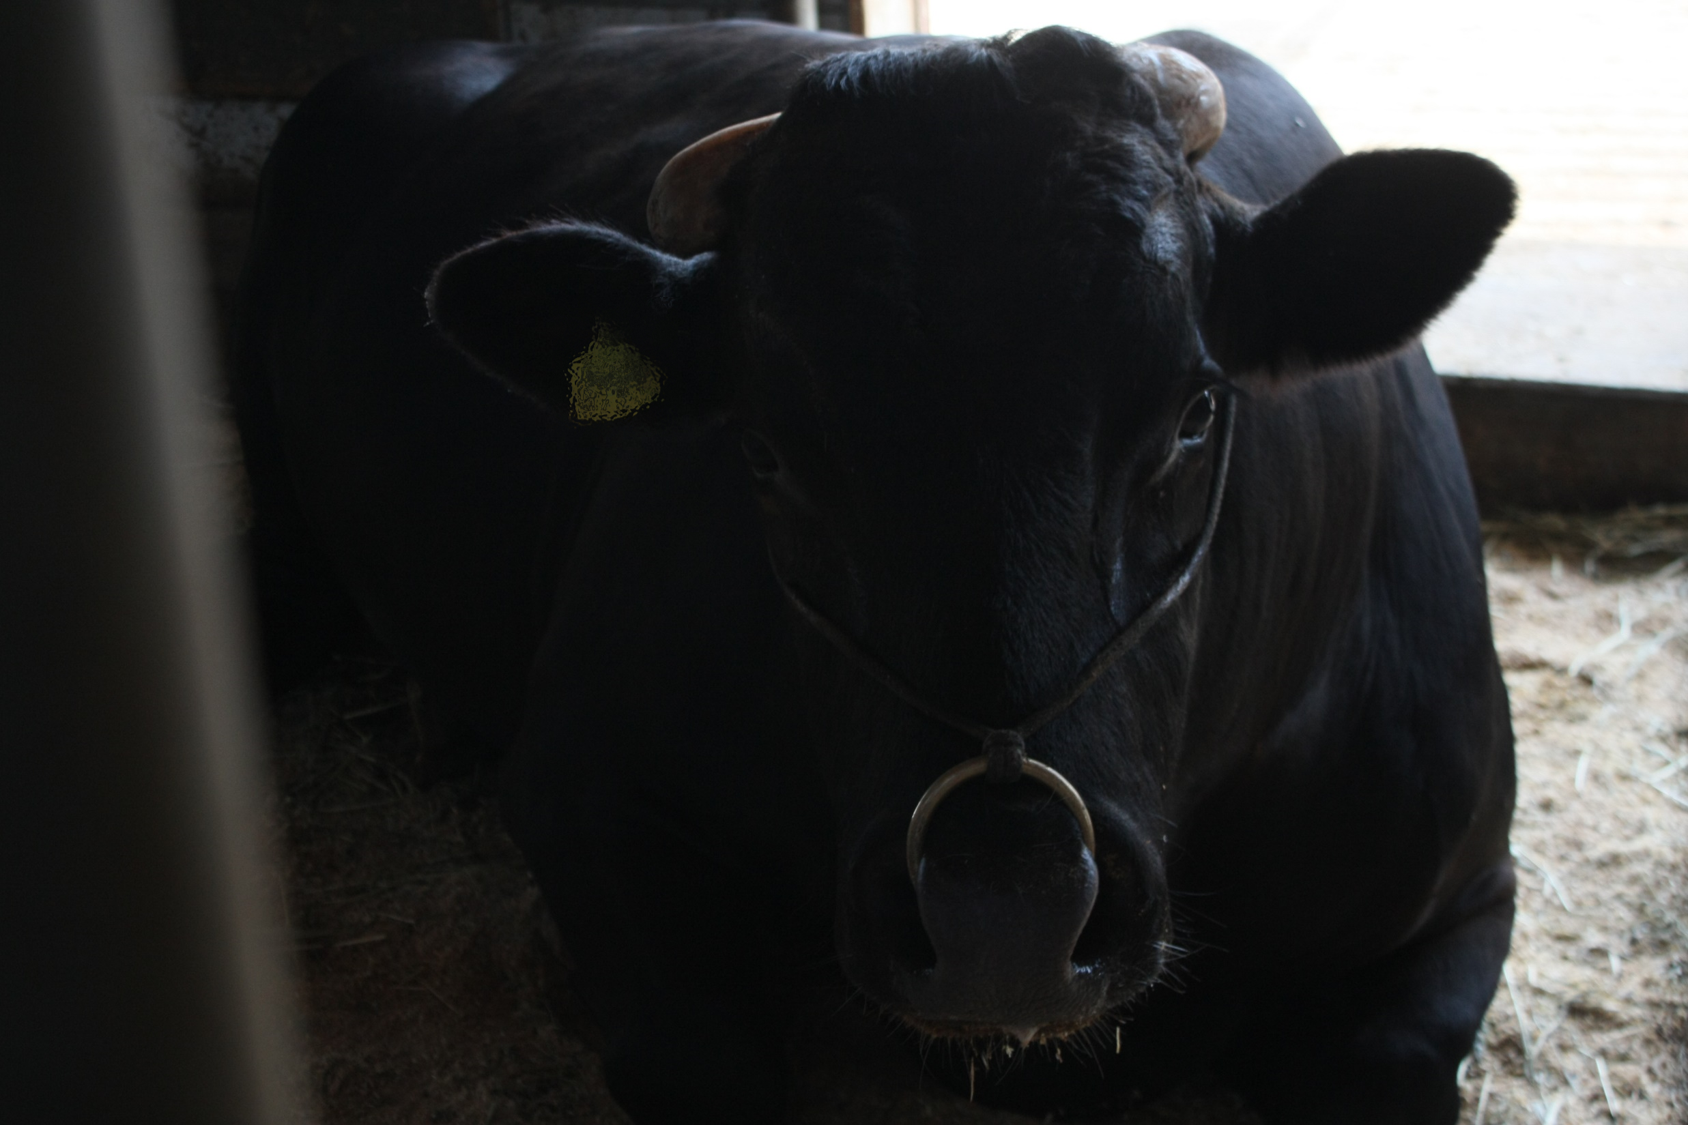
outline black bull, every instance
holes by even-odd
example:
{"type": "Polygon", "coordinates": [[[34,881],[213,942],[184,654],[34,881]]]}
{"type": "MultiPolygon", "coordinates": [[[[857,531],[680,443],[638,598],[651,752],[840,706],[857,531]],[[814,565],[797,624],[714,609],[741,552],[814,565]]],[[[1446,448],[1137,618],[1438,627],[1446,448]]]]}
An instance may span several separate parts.
{"type": "Polygon", "coordinates": [[[1039,1109],[1096,1105],[1215,1074],[1279,1122],[1453,1122],[1456,1071],[1493,991],[1511,925],[1512,738],[1488,622],[1475,507],[1445,398],[1413,335],[1472,275],[1513,208],[1509,181],[1477,157],[1430,151],[1342,156],[1303,100],[1258,60],[1194,32],[1161,37],[1204,60],[1224,85],[1230,124],[1200,163],[1150,76],[1105,43],[1058,28],[993,43],[868,43],[762,24],[605,31],[542,48],[447,44],[404,49],[343,68],[298,108],[268,164],[243,306],[236,391],[255,499],[254,551],[272,676],[286,682],[320,659],[359,613],[421,684],[454,748],[501,758],[501,806],[576,960],[580,987],[604,1029],[610,1087],[639,1121],[777,1119],[784,1100],[779,1031],[796,963],[836,958],[866,998],[927,1034],[971,1039],[997,1060],[980,1094],[1039,1109]],[[1094,850],[1069,807],[1015,767],[960,786],[935,810],[912,872],[903,855],[911,810],[931,782],[980,746],[887,687],[863,661],[879,661],[914,698],[987,729],[1012,726],[1070,691],[1084,666],[1164,591],[1195,548],[1212,497],[1221,504],[1211,550],[1185,593],[1078,698],[1026,737],[1025,753],[1069,779],[1094,819],[1094,850]],[[646,199],[668,158],[710,131],[781,110],[705,192],[707,252],[676,258],[649,246],[646,199]],[[1222,499],[1213,479],[1226,445],[1235,447],[1222,499]]]}

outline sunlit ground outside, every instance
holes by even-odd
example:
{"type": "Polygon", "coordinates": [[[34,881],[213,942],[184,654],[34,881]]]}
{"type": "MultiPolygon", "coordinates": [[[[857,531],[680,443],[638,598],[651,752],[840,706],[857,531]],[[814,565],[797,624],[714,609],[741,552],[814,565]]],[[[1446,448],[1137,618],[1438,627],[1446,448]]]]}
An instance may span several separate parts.
{"type": "Polygon", "coordinates": [[[1062,22],[1120,42],[1180,26],[1209,31],[1249,50],[1278,68],[1305,94],[1344,149],[1416,146],[1462,148],[1494,159],[1519,182],[1522,198],[1517,220],[1477,283],[1428,333],[1431,356],[1445,373],[1560,379],[1688,390],[1688,36],[1688,4],[1678,0],[1611,0],[1601,3],[1523,3],[1516,0],[1416,0],[1410,3],[1364,3],[1353,0],[1142,0],[928,0],[932,31],[980,36],[1062,22]]]}

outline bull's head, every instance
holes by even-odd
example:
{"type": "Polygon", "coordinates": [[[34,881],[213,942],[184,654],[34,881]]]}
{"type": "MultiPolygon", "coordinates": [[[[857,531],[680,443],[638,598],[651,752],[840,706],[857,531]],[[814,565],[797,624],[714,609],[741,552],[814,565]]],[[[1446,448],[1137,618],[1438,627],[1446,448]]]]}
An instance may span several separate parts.
{"type": "Polygon", "coordinates": [[[1468,281],[1512,211],[1510,182],[1479,158],[1435,151],[1363,154],[1335,161],[1287,200],[1258,211],[1206,184],[1192,166],[1220,137],[1226,110],[1217,78],[1189,54],[1144,44],[1122,49],[1061,28],[1012,39],[832,57],[805,73],[784,112],[713,134],[676,156],[658,179],[648,213],[656,247],[597,225],[555,222],[494,239],[446,262],[429,294],[436,323],[481,364],[532,396],[585,420],[656,410],[725,410],[739,423],[776,576],[790,588],[811,723],[835,804],[840,845],[837,941],[846,970],[865,992],[918,1026],[940,1034],[1048,1036],[1083,1027],[1145,987],[1162,969],[1171,932],[1165,858],[1167,786],[1186,747],[1204,593],[1202,579],[1078,694],[1081,671],[1170,587],[1201,541],[1223,442],[1213,420],[1240,383],[1264,384],[1389,351],[1405,342],[1468,281]],[[980,752],[978,733],[1020,729],[1026,753],[1081,795],[1095,839],[1051,776],[1025,774],[998,738],[992,774],[948,790],[910,856],[909,817],[933,779],[980,752]]]}

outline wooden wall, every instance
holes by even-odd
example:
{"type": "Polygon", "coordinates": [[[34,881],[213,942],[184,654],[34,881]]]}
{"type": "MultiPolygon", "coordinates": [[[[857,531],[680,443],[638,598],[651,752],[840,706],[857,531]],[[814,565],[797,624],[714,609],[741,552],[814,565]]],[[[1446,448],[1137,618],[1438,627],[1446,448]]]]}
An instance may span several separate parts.
{"type": "Polygon", "coordinates": [[[819,27],[844,31],[863,20],[860,0],[587,0],[172,0],[180,82],[178,92],[156,108],[163,141],[195,182],[219,326],[226,337],[232,300],[249,235],[258,174],[265,154],[291,109],[319,79],[340,64],[382,46],[440,38],[540,41],[594,26],[683,22],[725,18],[760,18],[795,22],[811,11],[819,27]]]}
{"type": "MultiPolygon", "coordinates": [[[[527,40],[546,38],[580,27],[729,18],[758,18],[795,22],[799,5],[792,0],[585,0],[202,0],[175,0],[173,5],[182,77],[186,92],[205,98],[297,99],[334,66],[380,46],[440,38],[527,40]]],[[[850,30],[852,0],[817,0],[819,27],[850,30]]]]}

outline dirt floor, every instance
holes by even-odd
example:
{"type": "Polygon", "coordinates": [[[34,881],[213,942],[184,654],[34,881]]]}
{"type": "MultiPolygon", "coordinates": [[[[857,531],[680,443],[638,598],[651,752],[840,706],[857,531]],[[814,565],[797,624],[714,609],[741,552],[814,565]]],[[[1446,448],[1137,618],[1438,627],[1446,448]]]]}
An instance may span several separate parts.
{"type": "MultiPolygon", "coordinates": [[[[1654,1125],[1688,1121],[1688,589],[1688,508],[1590,521],[1540,519],[1490,526],[1488,548],[1492,611],[1519,740],[1519,805],[1513,837],[1522,884],[1512,957],[1462,1081],[1466,1123],[1563,1125],[1612,1120],[1654,1125]]],[[[550,941],[533,885],[475,779],[419,786],[412,694],[403,676],[385,662],[347,659],[283,705],[276,740],[289,907],[310,1047],[310,1082],[323,1122],[605,1123],[626,1121],[604,1090],[591,1028],[569,988],[569,966],[550,941]]],[[[797,1120],[807,1125],[871,1122],[955,1125],[1026,1120],[979,1107],[923,1078],[916,1057],[870,1018],[817,996],[817,1020],[795,1039],[797,1120]]],[[[1192,1092],[1129,1117],[1132,1125],[1252,1122],[1226,1094],[1192,1092]]]]}
{"type": "Polygon", "coordinates": [[[1463,1085],[1472,1120],[1570,1123],[1614,1119],[1647,1124],[1688,1121],[1688,980],[1688,638],[1688,511],[1586,523],[1546,519],[1490,527],[1488,550],[1491,609],[1518,737],[1519,797],[1512,838],[1521,884],[1511,957],[1463,1085]]]}

